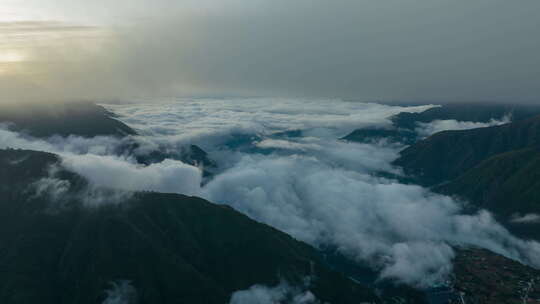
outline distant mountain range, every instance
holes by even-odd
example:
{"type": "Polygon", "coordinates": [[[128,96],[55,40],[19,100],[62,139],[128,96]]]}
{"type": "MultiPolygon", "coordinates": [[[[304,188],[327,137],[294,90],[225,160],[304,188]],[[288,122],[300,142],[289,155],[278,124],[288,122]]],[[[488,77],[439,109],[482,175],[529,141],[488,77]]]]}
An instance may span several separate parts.
{"type": "Polygon", "coordinates": [[[398,128],[413,130],[417,127],[418,123],[428,123],[437,120],[453,120],[462,121],[481,122],[486,123],[493,119],[499,120],[506,116],[510,116],[513,121],[518,121],[530,118],[540,114],[540,105],[525,104],[483,103],[450,103],[435,107],[419,113],[413,113],[403,112],[392,117],[393,125],[398,128]]]}
{"type": "Polygon", "coordinates": [[[434,107],[422,112],[416,113],[403,112],[391,117],[392,125],[390,128],[364,128],[355,130],[342,139],[349,141],[369,143],[374,141],[385,140],[400,143],[407,145],[411,145],[422,139],[421,135],[417,133],[417,128],[423,123],[429,123],[438,120],[453,120],[467,122],[487,123],[493,120],[501,120],[506,117],[510,117],[512,121],[519,121],[528,119],[540,114],[540,105],[502,104],[478,103],[450,103],[442,106],[434,107]]]}

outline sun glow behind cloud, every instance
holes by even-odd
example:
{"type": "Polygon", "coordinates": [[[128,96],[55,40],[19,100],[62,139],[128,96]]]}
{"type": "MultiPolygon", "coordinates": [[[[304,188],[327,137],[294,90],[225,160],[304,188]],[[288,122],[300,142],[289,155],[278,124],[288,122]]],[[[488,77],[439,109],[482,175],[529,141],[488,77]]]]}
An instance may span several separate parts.
{"type": "Polygon", "coordinates": [[[49,59],[47,57],[39,54],[48,54],[52,50],[58,50],[64,48],[77,41],[84,41],[85,48],[92,49],[100,45],[95,42],[105,36],[106,31],[97,27],[79,25],[55,21],[0,21],[0,63],[15,63],[27,61],[45,61],[49,59]]]}
{"type": "Polygon", "coordinates": [[[20,62],[25,60],[25,56],[21,53],[17,51],[13,50],[0,50],[0,63],[13,63],[20,62]]]}
{"type": "Polygon", "coordinates": [[[5,74],[14,73],[18,68],[18,64],[25,61],[26,56],[25,58],[24,54],[16,50],[4,50],[0,49],[0,75],[5,74]]]}
{"type": "Polygon", "coordinates": [[[92,83],[97,81],[95,75],[106,75],[111,62],[110,57],[104,50],[111,45],[112,32],[106,28],[59,21],[27,21],[0,21],[0,103],[6,103],[64,101],[82,99],[92,99],[99,88],[105,85],[92,83]]]}

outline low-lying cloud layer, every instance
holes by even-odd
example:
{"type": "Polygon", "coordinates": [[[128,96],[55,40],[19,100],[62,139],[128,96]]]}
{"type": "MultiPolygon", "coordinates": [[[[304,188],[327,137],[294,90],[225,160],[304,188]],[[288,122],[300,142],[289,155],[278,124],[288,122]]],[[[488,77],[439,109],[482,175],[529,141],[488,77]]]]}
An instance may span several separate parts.
{"type": "Polygon", "coordinates": [[[267,135],[285,131],[304,130],[303,136],[321,137],[335,139],[348,134],[352,129],[368,127],[391,127],[389,117],[403,111],[412,112],[421,112],[435,106],[429,105],[410,107],[384,105],[375,103],[347,102],[337,99],[296,99],[274,98],[242,98],[198,99],[170,98],[163,100],[139,100],[138,104],[124,105],[104,105],[109,109],[121,116],[121,120],[136,129],[143,135],[148,136],[148,140],[158,140],[163,139],[169,142],[193,143],[212,150],[215,145],[228,141],[231,135],[237,134],[267,135]],[[158,107],[152,102],[160,102],[158,107]]]}
{"type": "MultiPolygon", "coordinates": [[[[65,138],[57,136],[44,140],[31,137],[11,131],[4,125],[0,130],[0,149],[15,148],[42,151],[58,154],[62,159],[61,165],[66,169],[77,173],[86,178],[91,185],[81,194],[81,199],[90,206],[105,203],[117,203],[129,197],[131,190],[155,191],[167,193],[182,193],[188,195],[200,194],[200,184],[202,180],[202,172],[200,168],[186,164],[180,161],[168,159],[148,166],[139,165],[131,155],[115,154],[124,143],[116,138],[106,137],[83,138],[76,136],[70,136],[65,138]]],[[[69,182],[57,178],[56,174],[57,168],[51,168],[49,176],[38,181],[32,185],[32,191],[37,195],[49,195],[53,201],[61,201],[62,196],[67,193],[70,188],[69,182]]]]}
{"type": "Polygon", "coordinates": [[[106,290],[105,293],[107,297],[101,304],[135,304],[139,303],[138,298],[137,290],[133,287],[130,281],[122,280],[118,280],[120,281],[111,282],[111,288],[106,290]]]}
{"type": "Polygon", "coordinates": [[[156,164],[152,164],[147,166],[141,166],[117,157],[92,155],[63,155],[63,166],[71,171],[83,173],[82,175],[88,179],[94,185],[104,187],[109,187],[128,191],[133,190],[142,190],[169,193],[175,192],[190,195],[198,194],[202,178],[200,169],[196,167],[177,161],[168,159],[156,164]]]}
{"type": "Polygon", "coordinates": [[[128,190],[154,190],[198,195],[217,203],[227,204],[255,219],[287,232],[296,238],[321,248],[335,248],[351,258],[380,270],[380,276],[424,287],[445,278],[450,272],[455,246],[480,246],[540,268],[540,244],[516,239],[485,211],[474,214],[463,215],[461,203],[445,196],[437,195],[419,186],[402,184],[392,179],[378,177],[381,171],[399,174],[399,169],[390,166],[403,146],[382,142],[370,144],[348,143],[337,139],[358,127],[390,126],[389,116],[401,111],[418,111],[426,108],[408,108],[330,100],[293,100],[240,99],[235,100],[186,100],[156,105],[129,105],[108,107],[121,115],[120,119],[137,128],[149,148],[158,143],[172,148],[192,143],[201,143],[220,166],[214,178],[201,187],[200,169],[170,160],[148,166],[137,165],[129,156],[109,155],[117,142],[105,138],[83,139],[74,137],[50,139],[46,141],[32,140],[5,130],[0,130],[1,145],[57,152],[62,156],[66,167],[88,178],[92,184],[112,186],[128,190]]]}
{"type": "Polygon", "coordinates": [[[514,214],[511,218],[511,222],[513,223],[522,224],[539,224],[540,222],[540,215],[538,214],[531,213],[523,215],[518,214],[514,214]]]}
{"type": "Polygon", "coordinates": [[[427,123],[418,123],[418,126],[415,131],[422,137],[427,137],[436,133],[447,130],[463,130],[496,126],[509,123],[511,122],[511,116],[506,114],[501,120],[493,119],[487,123],[467,121],[447,120],[435,120],[431,122],[427,123]]]}
{"type": "Polygon", "coordinates": [[[206,186],[203,193],[210,201],[226,203],[256,219],[289,233],[299,239],[316,246],[333,245],[347,255],[382,267],[382,277],[399,278],[409,283],[427,286],[448,273],[454,251],[448,245],[478,245],[540,267],[540,245],[521,241],[513,237],[505,230],[485,211],[475,215],[462,215],[460,205],[448,197],[433,194],[421,187],[401,184],[344,168],[337,168],[321,160],[308,156],[268,157],[245,156],[235,167],[218,176],[206,186]]]}
{"type": "Polygon", "coordinates": [[[259,285],[255,285],[246,290],[237,291],[232,294],[229,304],[274,304],[279,303],[302,304],[320,304],[321,302],[308,290],[298,287],[294,287],[283,281],[278,286],[271,287],[259,285]]]}

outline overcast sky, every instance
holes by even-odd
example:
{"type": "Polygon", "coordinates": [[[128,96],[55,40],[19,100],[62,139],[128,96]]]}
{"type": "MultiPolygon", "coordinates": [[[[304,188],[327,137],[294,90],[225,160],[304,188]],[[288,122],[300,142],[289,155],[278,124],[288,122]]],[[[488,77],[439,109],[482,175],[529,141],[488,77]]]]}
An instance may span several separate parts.
{"type": "Polygon", "coordinates": [[[105,1],[67,0],[3,0],[0,7],[0,87],[4,100],[28,99],[125,98],[130,96],[213,95],[299,96],[351,98],[362,100],[482,101],[489,100],[524,101],[540,101],[540,0],[511,1],[503,0],[358,0],[354,1],[302,0],[216,0],[182,1],[162,0],[154,1],[132,0],[105,1]]]}

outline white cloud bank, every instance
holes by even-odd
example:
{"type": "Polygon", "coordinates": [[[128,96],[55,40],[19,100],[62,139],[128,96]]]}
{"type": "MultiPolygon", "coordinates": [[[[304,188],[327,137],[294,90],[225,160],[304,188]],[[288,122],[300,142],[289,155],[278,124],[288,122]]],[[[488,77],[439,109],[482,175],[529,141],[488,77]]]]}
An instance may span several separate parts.
{"type": "Polygon", "coordinates": [[[111,282],[111,288],[106,290],[105,293],[107,297],[101,304],[138,304],[138,296],[137,291],[132,285],[130,281],[124,280],[118,280],[120,281],[111,282]]]}
{"type": "MultiPolygon", "coordinates": [[[[76,136],[62,137],[56,136],[45,140],[28,137],[4,128],[0,128],[0,149],[9,148],[27,149],[48,152],[58,154],[61,158],[61,166],[84,177],[91,183],[81,197],[89,205],[93,205],[111,202],[117,202],[128,197],[128,191],[155,191],[169,193],[182,193],[188,195],[194,195],[200,193],[200,184],[202,180],[202,172],[200,168],[186,164],[180,161],[168,159],[161,162],[146,166],[138,164],[131,156],[113,154],[123,142],[117,139],[108,137],[81,138],[76,136]],[[102,191],[103,188],[114,189],[122,191],[102,191]]],[[[56,200],[69,189],[70,185],[64,181],[57,179],[54,170],[48,176],[33,185],[33,191],[40,195],[45,194],[51,196],[56,200]]]]}
{"type": "Polygon", "coordinates": [[[415,131],[417,132],[420,137],[427,137],[434,134],[442,131],[453,130],[463,130],[496,126],[506,124],[511,122],[511,115],[506,115],[499,120],[495,119],[491,119],[490,121],[485,123],[479,122],[466,121],[448,120],[435,120],[428,123],[417,123],[418,126],[415,131]]]}
{"type": "MultiPolygon", "coordinates": [[[[201,195],[213,202],[227,204],[257,220],[271,225],[315,246],[334,246],[344,253],[360,261],[367,261],[381,270],[381,277],[397,279],[407,283],[425,286],[443,278],[450,272],[454,245],[473,245],[480,246],[533,265],[540,266],[540,247],[538,243],[522,241],[512,236],[485,211],[474,215],[463,215],[460,204],[447,197],[434,194],[418,186],[400,184],[395,181],[374,177],[373,173],[381,170],[399,173],[390,164],[398,155],[399,146],[381,144],[360,144],[341,142],[335,139],[359,127],[390,126],[389,117],[401,111],[420,111],[427,108],[407,108],[370,104],[321,100],[242,99],[230,100],[207,100],[194,99],[168,103],[162,107],[147,105],[113,106],[109,108],[121,115],[121,120],[135,126],[145,134],[166,142],[194,142],[204,146],[230,164],[201,190],[201,195]],[[223,150],[222,143],[235,138],[235,134],[258,135],[262,140],[253,140],[252,144],[260,148],[277,149],[279,153],[267,155],[223,150]],[[267,138],[278,131],[302,130],[302,137],[267,138]]],[[[460,124],[460,128],[479,126],[476,124],[460,124]]]]}
{"type": "Polygon", "coordinates": [[[205,148],[221,161],[222,168],[215,178],[201,188],[200,169],[170,160],[148,166],[140,166],[128,157],[107,155],[114,143],[102,138],[87,140],[76,138],[56,138],[45,141],[31,140],[0,128],[0,145],[58,152],[63,158],[65,166],[86,177],[94,184],[130,190],[152,190],[200,195],[213,202],[227,204],[255,219],[287,232],[298,239],[319,247],[334,247],[350,257],[379,269],[381,278],[390,278],[418,286],[427,286],[444,278],[451,270],[451,261],[454,256],[452,245],[471,245],[483,247],[540,268],[540,244],[516,239],[485,211],[470,215],[463,215],[460,204],[448,197],[434,194],[419,186],[401,184],[396,181],[377,177],[376,171],[399,172],[389,164],[397,157],[400,146],[388,144],[359,144],[343,142],[336,139],[358,127],[389,125],[391,115],[401,111],[417,111],[421,109],[346,102],[317,100],[309,102],[297,100],[240,99],[236,100],[189,100],[164,104],[114,106],[110,108],[121,115],[120,119],[139,129],[149,143],[167,144],[172,147],[188,143],[205,143],[205,148]],[[281,151],[268,155],[237,151],[224,147],[223,143],[237,138],[235,134],[256,135],[263,140],[246,143],[278,147],[281,151]],[[302,129],[302,137],[286,136],[278,142],[267,139],[278,132],[302,129]],[[98,143],[98,148],[91,148],[91,143],[98,143]]]}
{"type": "Polygon", "coordinates": [[[168,193],[180,193],[189,195],[193,195],[199,193],[200,185],[202,178],[200,169],[196,167],[182,163],[182,162],[168,159],[158,163],[145,166],[132,163],[120,158],[111,156],[85,155],[71,155],[67,154],[63,156],[63,166],[71,171],[79,173],[90,181],[93,185],[125,190],[135,190],[154,191],[168,193]]]}
{"type": "Polygon", "coordinates": [[[540,215],[538,214],[531,213],[523,215],[517,214],[515,214],[512,216],[510,221],[513,223],[524,224],[539,224],[540,222],[540,215]]]}
{"type": "Polygon", "coordinates": [[[540,266],[540,244],[522,241],[512,236],[486,212],[473,215],[462,215],[460,205],[448,197],[433,194],[418,186],[400,184],[394,181],[376,178],[367,174],[331,166],[315,158],[306,156],[272,157],[245,156],[235,167],[218,176],[203,189],[205,197],[211,201],[225,203],[257,220],[271,225],[315,246],[335,246],[344,253],[360,261],[367,261],[383,270],[380,276],[398,279],[410,284],[428,286],[447,275],[451,269],[451,261],[454,255],[451,245],[473,245],[480,246],[536,266],[540,266]]]}

